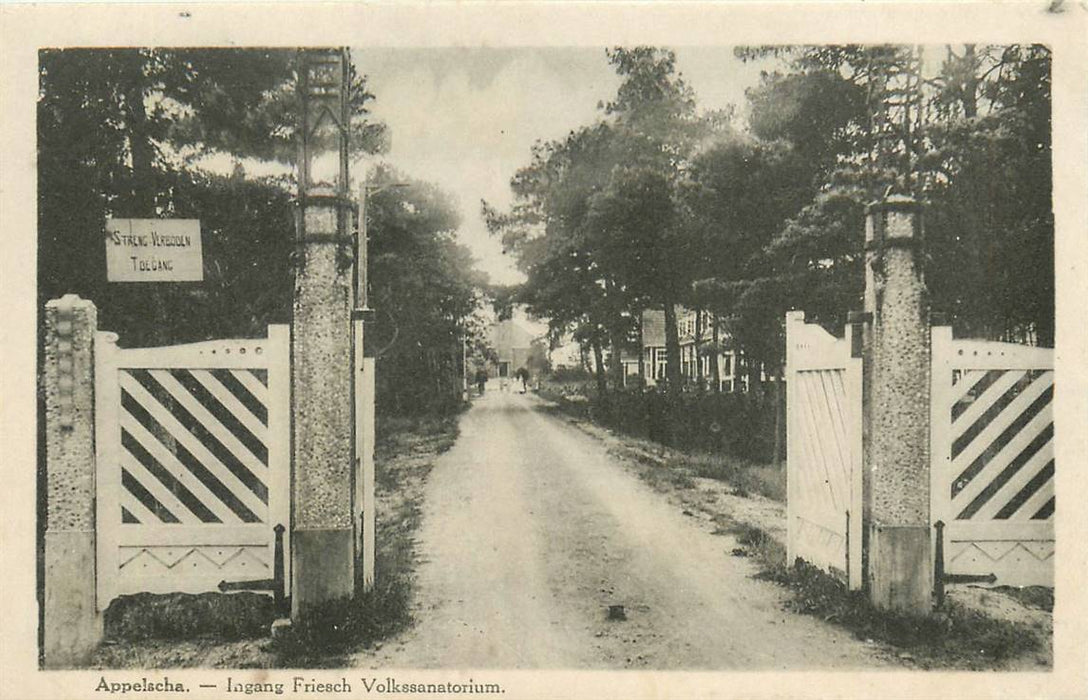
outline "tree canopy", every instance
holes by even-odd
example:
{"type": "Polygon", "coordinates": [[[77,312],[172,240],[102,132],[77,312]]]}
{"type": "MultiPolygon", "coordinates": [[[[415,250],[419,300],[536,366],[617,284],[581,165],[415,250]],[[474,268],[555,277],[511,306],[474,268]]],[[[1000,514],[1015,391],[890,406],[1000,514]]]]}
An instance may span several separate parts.
{"type": "MultiPolygon", "coordinates": [[[[211,49],[75,49],[40,51],[38,121],[39,301],[75,292],[97,303],[101,328],[118,332],[124,346],[156,345],[224,337],[261,336],[267,324],[291,321],[295,239],[294,164],[299,107],[296,86],[297,52],[291,50],[211,49]],[[104,241],[105,218],[195,218],[201,221],[204,259],[203,283],[106,283],[104,241]],[[251,177],[244,166],[253,161],[281,162],[284,176],[251,177]],[[220,166],[203,166],[208,158],[217,159],[220,166]]],[[[372,301],[380,313],[372,334],[376,346],[388,346],[382,360],[389,372],[423,354],[455,350],[459,359],[462,337],[484,331],[474,313],[482,280],[467,249],[453,239],[460,217],[446,195],[427,183],[413,181],[409,187],[376,192],[369,203],[372,301]]],[[[352,67],[350,142],[355,155],[380,152],[386,143],[386,126],[370,118],[369,107],[375,97],[352,67]]],[[[388,383],[387,403],[433,388],[433,381],[388,383]]],[[[403,176],[385,171],[378,178],[403,176]]]]}
{"type": "Polygon", "coordinates": [[[1053,222],[1051,212],[1049,50],[1039,47],[946,47],[946,58],[935,75],[923,75],[918,50],[903,47],[815,48],[791,51],[788,74],[770,77],[748,96],[758,106],[770,95],[787,97],[792,106],[776,114],[793,114],[807,128],[778,128],[780,116],[768,123],[756,109],[753,125],[767,137],[776,135],[797,152],[812,154],[813,194],[809,203],[787,221],[762,252],[768,266],[782,283],[763,304],[802,308],[831,328],[841,327],[847,311],[860,307],[863,207],[891,191],[912,195],[925,205],[926,277],[934,310],[948,313],[960,334],[1053,344],[1053,222]],[[844,99],[831,106],[810,97],[814,92],[868,95],[868,102],[844,99]],[[827,81],[844,83],[832,89],[827,81]]]}
{"type": "Polygon", "coordinates": [[[696,96],[678,72],[673,51],[652,47],[616,48],[605,53],[622,82],[595,122],[573,130],[566,138],[535,145],[529,162],[510,181],[515,201],[506,212],[483,206],[491,230],[513,251],[528,279],[519,296],[558,330],[573,330],[601,356],[601,347],[620,347],[644,309],[664,309],[670,385],[678,381],[676,305],[710,309],[753,363],[775,367],[783,361],[782,317],[787,309],[800,308],[830,329],[840,330],[848,312],[861,308],[864,212],[866,205],[892,193],[911,195],[925,205],[926,271],[934,310],[949,313],[960,334],[1052,344],[1053,340],[1053,223],[1050,198],[1050,53],[1042,46],[949,46],[939,67],[916,46],[747,47],[736,50],[738,60],[770,59],[779,66],[748,91],[747,123],[738,123],[733,114],[699,111],[696,96]]]}
{"type": "MultiPolygon", "coordinates": [[[[120,332],[123,344],[155,344],[261,331],[262,324],[289,319],[291,279],[290,256],[293,234],[292,178],[247,178],[239,158],[293,160],[295,121],[295,51],[232,49],[68,49],[40,51],[38,121],[39,273],[41,301],[68,292],[80,293],[99,304],[102,326],[120,332]],[[103,242],[105,218],[200,218],[205,238],[205,284],[160,283],[152,286],[106,283],[103,242]],[[230,176],[195,166],[200,158],[217,154],[235,158],[235,172],[230,176]]],[[[352,101],[356,146],[369,152],[380,148],[384,127],[368,118],[366,81],[356,75],[352,101]]]]}

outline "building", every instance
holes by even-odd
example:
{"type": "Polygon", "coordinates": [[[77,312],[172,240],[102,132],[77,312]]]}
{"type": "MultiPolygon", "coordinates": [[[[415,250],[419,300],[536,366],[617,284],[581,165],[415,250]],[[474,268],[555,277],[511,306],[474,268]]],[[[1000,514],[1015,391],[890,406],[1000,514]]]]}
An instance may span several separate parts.
{"type": "MultiPolygon", "coordinates": [[[[712,385],[712,315],[702,311],[701,338],[697,339],[698,324],[695,311],[677,306],[677,321],[680,349],[680,364],[681,374],[686,380],[695,383],[701,375],[708,387],[712,385]]],[[[654,386],[666,376],[667,358],[664,311],[659,309],[643,310],[641,328],[641,347],[648,386],[654,386]]],[[[719,331],[719,344],[718,361],[721,392],[746,391],[748,381],[743,354],[731,347],[731,339],[727,332],[719,331]]],[[[637,359],[628,360],[624,358],[625,378],[638,375],[637,359]],[[633,363],[634,371],[629,374],[629,363],[633,363]]]]}
{"type": "Polygon", "coordinates": [[[513,377],[518,368],[527,367],[532,351],[533,342],[537,337],[514,319],[507,319],[496,323],[491,327],[490,338],[491,347],[496,351],[497,358],[491,370],[491,375],[502,379],[513,377]]]}

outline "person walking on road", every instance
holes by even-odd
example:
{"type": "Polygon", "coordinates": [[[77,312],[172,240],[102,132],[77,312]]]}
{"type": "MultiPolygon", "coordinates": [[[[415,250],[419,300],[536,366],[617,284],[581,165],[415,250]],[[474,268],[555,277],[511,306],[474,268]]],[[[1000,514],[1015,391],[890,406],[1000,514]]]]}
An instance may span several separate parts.
{"type": "Polygon", "coordinates": [[[526,394],[530,373],[525,367],[520,367],[515,373],[515,378],[521,382],[521,389],[519,393],[526,394]]]}

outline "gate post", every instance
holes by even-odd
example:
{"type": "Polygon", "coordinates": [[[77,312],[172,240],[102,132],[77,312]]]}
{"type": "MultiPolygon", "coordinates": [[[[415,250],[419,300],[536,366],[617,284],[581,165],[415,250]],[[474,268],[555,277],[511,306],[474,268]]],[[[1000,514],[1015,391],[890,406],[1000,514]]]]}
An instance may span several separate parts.
{"type": "Polygon", "coordinates": [[[293,578],[292,615],[296,617],[302,606],[354,594],[353,450],[352,431],[351,265],[342,263],[344,246],[337,240],[335,208],[311,203],[302,210],[306,225],[299,252],[301,259],[296,279],[292,333],[293,458],[293,578]],[[324,217],[314,210],[332,209],[324,217]]]}
{"type": "Polygon", "coordinates": [[[66,295],[46,303],[43,379],[45,394],[46,492],[46,529],[44,539],[44,598],[43,647],[45,667],[53,668],[74,666],[84,660],[103,637],[102,617],[96,609],[95,573],[95,489],[94,340],[97,327],[97,312],[94,304],[75,295],[66,295]]]}
{"type": "Polygon", "coordinates": [[[930,543],[930,338],[928,298],[922,274],[920,253],[922,244],[921,212],[918,203],[909,197],[894,196],[868,206],[865,239],[865,311],[872,314],[872,324],[864,340],[864,414],[866,439],[864,481],[867,558],[867,580],[871,601],[879,607],[926,615],[931,609],[932,577],[930,543]]]}
{"type": "Polygon", "coordinates": [[[804,311],[792,310],[786,313],[785,321],[786,335],[786,370],[785,374],[787,415],[786,438],[787,490],[786,508],[787,512],[787,566],[793,566],[798,555],[796,542],[797,530],[795,522],[794,509],[800,497],[798,474],[795,473],[799,465],[799,451],[800,429],[797,424],[800,402],[796,367],[797,363],[797,334],[804,322],[804,311]]]}
{"type": "Polygon", "coordinates": [[[353,595],[355,577],[353,499],[354,495],[352,365],[353,205],[348,196],[349,61],[346,49],[325,50],[307,49],[300,51],[299,93],[302,110],[300,129],[298,243],[292,331],[293,460],[292,617],[297,618],[308,606],[353,595]],[[339,152],[339,171],[321,176],[314,172],[315,155],[332,142],[339,152]]]}

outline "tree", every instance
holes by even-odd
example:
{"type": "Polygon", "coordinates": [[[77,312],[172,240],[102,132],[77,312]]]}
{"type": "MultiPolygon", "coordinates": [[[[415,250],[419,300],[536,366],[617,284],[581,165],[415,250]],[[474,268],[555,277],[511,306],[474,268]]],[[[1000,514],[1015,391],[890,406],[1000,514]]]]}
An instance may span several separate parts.
{"type": "Polygon", "coordinates": [[[615,147],[620,155],[606,187],[594,196],[589,216],[592,231],[601,239],[601,245],[620,285],[647,304],[663,308],[665,319],[668,387],[675,392],[681,385],[679,334],[677,326],[676,305],[690,299],[695,242],[684,222],[679,191],[697,144],[723,125],[724,115],[705,117],[697,112],[694,92],[676,72],[673,51],[648,47],[610,49],[606,54],[622,80],[615,99],[605,107],[615,134],[615,147]]]}
{"type": "Polygon", "coordinates": [[[926,184],[927,279],[936,309],[947,312],[961,334],[1053,346],[1054,334],[1054,225],[1052,209],[1050,50],[1037,46],[963,47],[960,55],[950,49],[937,79],[933,100],[937,116],[924,132],[929,147],[920,165],[926,184]]]}
{"type": "Polygon", "coordinates": [[[407,187],[390,188],[373,193],[368,202],[370,249],[370,287],[377,318],[367,337],[367,350],[377,355],[377,401],[386,410],[399,413],[426,408],[443,409],[460,400],[460,364],[465,344],[486,351],[482,324],[475,322],[487,278],[474,269],[471,252],[454,238],[461,218],[447,195],[432,184],[410,180],[388,168],[379,174],[378,180],[409,182],[407,187]]]}
{"type": "Polygon", "coordinates": [[[743,348],[752,373],[758,373],[761,362],[773,367],[780,363],[781,355],[773,331],[778,322],[777,310],[781,302],[772,296],[781,295],[784,282],[763,253],[779,233],[787,220],[798,212],[814,194],[812,163],[784,140],[766,142],[737,135],[709,147],[695,158],[685,195],[691,222],[701,253],[695,257],[697,306],[713,309],[716,327],[721,325],[720,317],[730,320],[730,335],[734,343],[743,348]]]}
{"type": "MultiPolygon", "coordinates": [[[[697,144],[722,125],[724,115],[698,115],[693,92],[676,72],[673,52],[649,47],[611,49],[605,54],[622,79],[614,99],[605,105],[602,120],[572,132],[566,140],[536,145],[531,163],[511,180],[516,202],[508,213],[484,207],[492,232],[503,237],[504,245],[514,252],[529,279],[523,290],[523,298],[537,314],[548,317],[556,331],[575,330],[577,337],[592,347],[600,368],[605,345],[612,345],[614,383],[621,384],[620,350],[626,343],[643,308],[663,308],[666,318],[670,386],[680,386],[679,341],[675,306],[689,298],[695,240],[685,223],[679,191],[697,144]]],[[[599,375],[599,390],[604,393],[605,383],[599,375]]]]}
{"type": "Polygon", "coordinates": [[[893,190],[911,194],[924,203],[928,279],[933,309],[949,312],[959,332],[985,337],[1053,342],[1053,223],[1051,214],[1049,53],[1044,47],[947,47],[945,61],[937,75],[922,76],[920,52],[906,47],[841,47],[741,50],[740,55],[775,53],[788,60],[789,72],[767,75],[762,85],[749,92],[752,131],[762,140],[778,139],[804,158],[797,164],[811,173],[811,198],[780,229],[751,265],[752,284],[719,278],[710,287],[738,316],[746,350],[778,336],[782,311],[800,307],[831,330],[840,329],[847,311],[861,306],[864,206],[893,190]]]}
{"type": "Polygon", "coordinates": [[[764,149],[772,144],[780,151],[785,165],[768,174],[771,196],[753,192],[757,206],[766,206],[775,214],[766,218],[769,234],[747,260],[745,273],[738,279],[716,277],[707,288],[723,311],[734,316],[733,329],[749,357],[777,366],[784,360],[781,323],[785,310],[804,307],[808,316],[833,330],[841,327],[849,310],[860,308],[863,277],[861,272],[864,205],[893,190],[909,192],[918,184],[910,178],[919,138],[915,122],[920,114],[915,97],[917,58],[909,47],[846,45],[781,49],[740,49],[737,53],[743,60],[755,55],[775,54],[784,59],[790,71],[764,74],[761,84],[746,93],[751,106],[750,127],[764,149]]]}
{"type": "MultiPolygon", "coordinates": [[[[485,203],[482,208],[492,234],[501,236],[504,248],[512,252],[528,279],[515,297],[535,316],[548,318],[551,333],[556,336],[572,331],[578,340],[592,348],[600,370],[603,366],[603,348],[610,344],[616,349],[620,337],[627,332],[629,321],[622,313],[631,303],[623,286],[618,283],[607,253],[600,248],[600,237],[593,235],[588,215],[594,195],[605,187],[616,157],[612,131],[608,125],[601,123],[571,132],[565,140],[535,145],[531,163],[518,171],[511,183],[516,202],[509,212],[499,212],[485,203]]],[[[597,371],[598,389],[602,396],[608,392],[604,372],[597,371]]]]}
{"type": "MultiPolygon", "coordinates": [[[[272,310],[264,305],[265,292],[289,283],[288,255],[293,234],[290,179],[246,180],[239,161],[234,176],[208,174],[193,165],[200,157],[216,153],[291,161],[295,117],[294,52],[285,50],[193,49],[71,49],[41,51],[39,65],[38,141],[39,243],[39,301],[71,291],[98,301],[102,326],[120,332],[124,343],[157,344],[220,335],[222,328],[215,319],[260,315],[266,323],[272,310]],[[110,285],[104,280],[104,224],[107,216],[145,218],[181,213],[206,222],[205,284],[110,285]],[[241,259],[260,266],[242,268],[241,259]]],[[[364,150],[379,149],[382,127],[367,119],[365,80],[356,77],[352,101],[357,146],[364,150]]]]}

